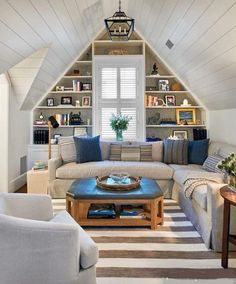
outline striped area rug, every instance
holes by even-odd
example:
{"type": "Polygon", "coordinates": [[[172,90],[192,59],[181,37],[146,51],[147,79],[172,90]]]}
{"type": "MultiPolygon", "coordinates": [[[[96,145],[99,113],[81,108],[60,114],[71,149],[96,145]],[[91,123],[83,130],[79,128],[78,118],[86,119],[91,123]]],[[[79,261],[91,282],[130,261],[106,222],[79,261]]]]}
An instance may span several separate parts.
{"type": "MultiPolygon", "coordinates": [[[[99,260],[97,266],[97,284],[136,284],[143,283],[147,284],[170,283],[183,283],[183,279],[188,279],[188,284],[190,279],[196,281],[198,278],[198,283],[216,283],[214,279],[218,279],[217,283],[235,283],[236,275],[236,253],[231,253],[229,264],[230,269],[221,269],[221,254],[208,250],[205,246],[200,236],[175,201],[171,200],[165,200],[164,205],[164,225],[159,227],[155,232],[147,228],[86,228],[87,233],[92,237],[97,244],[99,249],[99,260]],[[204,279],[213,279],[207,281],[204,279]]],[[[65,200],[53,200],[55,211],[63,210],[65,207],[65,200]]]]}

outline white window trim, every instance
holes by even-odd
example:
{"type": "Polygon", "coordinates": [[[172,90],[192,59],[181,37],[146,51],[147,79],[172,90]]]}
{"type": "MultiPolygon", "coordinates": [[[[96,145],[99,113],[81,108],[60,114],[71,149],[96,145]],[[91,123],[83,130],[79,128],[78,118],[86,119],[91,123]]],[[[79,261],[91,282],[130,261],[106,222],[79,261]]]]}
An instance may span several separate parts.
{"type": "Polygon", "coordinates": [[[94,128],[94,135],[100,135],[100,107],[99,102],[101,81],[100,80],[99,71],[98,71],[101,66],[110,67],[114,67],[114,64],[119,63],[119,65],[130,67],[130,64],[134,64],[137,69],[137,83],[138,81],[137,90],[137,115],[138,113],[137,120],[137,138],[136,140],[140,141],[144,141],[145,137],[145,124],[144,101],[144,92],[145,94],[144,85],[144,78],[145,80],[144,71],[144,58],[142,55],[122,56],[98,56],[94,56],[93,67],[94,72],[93,83],[94,88],[93,93],[94,110],[93,114],[94,128]]]}

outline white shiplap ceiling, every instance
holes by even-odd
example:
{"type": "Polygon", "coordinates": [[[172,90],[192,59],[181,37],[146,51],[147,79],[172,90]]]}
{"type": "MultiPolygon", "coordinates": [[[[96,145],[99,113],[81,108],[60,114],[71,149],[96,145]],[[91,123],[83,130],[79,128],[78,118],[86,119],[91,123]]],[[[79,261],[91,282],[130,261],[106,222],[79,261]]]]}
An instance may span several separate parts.
{"type": "MultiPolygon", "coordinates": [[[[208,109],[215,109],[236,108],[236,0],[122,0],[122,6],[127,14],[135,18],[136,22],[136,28],[167,63],[208,109]],[[168,38],[175,44],[170,51],[165,44],[168,38]]],[[[43,95],[56,81],[61,74],[104,26],[103,19],[113,14],[118,6],[118,0],[0,0],[0,73],[4,72],[31,55],[41,50],[48,50],[34,79],[31,87],[25,95],[22,108],[29,109],[33,108],[43,95]]]]}

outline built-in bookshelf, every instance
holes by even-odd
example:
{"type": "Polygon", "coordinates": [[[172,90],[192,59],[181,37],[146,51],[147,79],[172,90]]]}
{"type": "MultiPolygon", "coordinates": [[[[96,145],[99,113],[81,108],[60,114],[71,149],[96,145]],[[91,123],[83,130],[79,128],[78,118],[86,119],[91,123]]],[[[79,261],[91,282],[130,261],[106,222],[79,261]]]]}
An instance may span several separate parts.
{"type": "Polygon", "coordinates": [[[193,138],[193,128],[205,128],[205,109],[197,103],[192,94],[166,66],[165,64],[152,49],[138,34],[134,33],[131,40],[115,42],[109,40],[106,34],[93,41],[88,47],[75,61],[65,73],[45,96],[41,102],[34,108],[33,115],[33,131],[38,130],[44,130],[48,127],[47,124],[48,117],[55,116],[60,125],[57,129],[52,129],[52,139],[56,135],[60,135],[67,136],[76,133],[80,133],[80,129],[90,135],[94,135],[94,96],[95,96],[93,83],[95,82],[93,70],[94,56],[105,55],[116,55],[116,52],[125,51],[125,55],[142,55],[145,62],[145,74],[143,79],[145,83],[144,104],[145,120],[145,133],[146,137],[164,138],[173,135],[173,131],[178,130],[186,130],[189,138],[193,138]],[[194,116],[194,120],[188,124],[188,116],[185,121],[177,118],[185,115],[189,115],[190,110],[194,116]],[[81,120],[79,124],[72,120],[72,117],[80,115],[81,120]],[[153,72],[153,66],[155,62],[158,70],[157,73],[153,72]],[[183,106],[183,102],[188,103],[183,106]]]}

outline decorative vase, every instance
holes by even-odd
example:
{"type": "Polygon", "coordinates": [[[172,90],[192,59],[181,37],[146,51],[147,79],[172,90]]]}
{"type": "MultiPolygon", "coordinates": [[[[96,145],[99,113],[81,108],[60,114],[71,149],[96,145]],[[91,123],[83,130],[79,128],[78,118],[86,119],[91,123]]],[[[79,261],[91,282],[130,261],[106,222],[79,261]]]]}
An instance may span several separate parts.
{"type": "Polygon", "coordinates": [[[123,135],[122,130],[116,130],[116,141],[123,141],[123,135]]]}
{"type": "Polygon", "coordinates": [[[236,176],[230,175],[229,174],[227,179],[228,181],[228,185],[231,190],[236,192],[236,176]]]}

